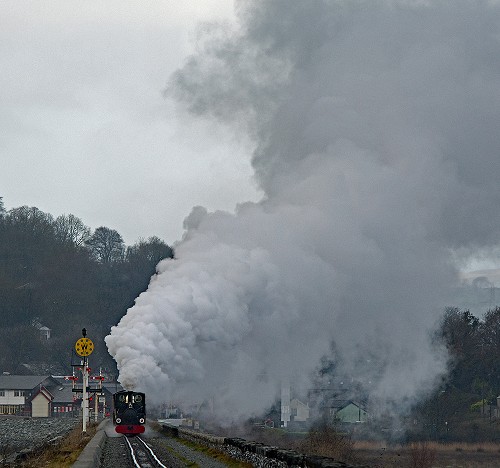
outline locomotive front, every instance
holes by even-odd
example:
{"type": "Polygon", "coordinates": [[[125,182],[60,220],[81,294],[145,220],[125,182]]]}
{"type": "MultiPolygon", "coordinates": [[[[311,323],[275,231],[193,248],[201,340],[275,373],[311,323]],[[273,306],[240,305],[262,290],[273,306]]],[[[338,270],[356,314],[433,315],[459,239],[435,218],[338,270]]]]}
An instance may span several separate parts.
{"type": "Polygon", "coordinates": [[[145,398],[145,394],[140,392],[126,391],[121,391],[113,394],[113,422],[115,425],[115,432],[127,435],[135,435],[145,432],[146,413],[145,398]]]}

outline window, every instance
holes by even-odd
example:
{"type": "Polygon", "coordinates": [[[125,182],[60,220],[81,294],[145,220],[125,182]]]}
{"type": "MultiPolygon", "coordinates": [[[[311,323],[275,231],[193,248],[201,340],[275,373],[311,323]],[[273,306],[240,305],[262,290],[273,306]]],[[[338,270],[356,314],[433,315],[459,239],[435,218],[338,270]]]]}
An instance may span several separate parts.
{"type": "Polygon", "coordinates": [[[22,390],[15,390],[14,392],[14,396],[16,397],[25,396],[25,392],[22,390]]]}
{"type": "Polygon", "coordinates": [[[22,407],[19,405],[0,405],[0,414],[5,414],[9,415],[18,414],[20,413],[22,407]]]}
{"type": "Polygon", "coordinates": [[[1,397],[5,396],[5,390],[0,390],[0,396],[3,396],[1,397]]]}

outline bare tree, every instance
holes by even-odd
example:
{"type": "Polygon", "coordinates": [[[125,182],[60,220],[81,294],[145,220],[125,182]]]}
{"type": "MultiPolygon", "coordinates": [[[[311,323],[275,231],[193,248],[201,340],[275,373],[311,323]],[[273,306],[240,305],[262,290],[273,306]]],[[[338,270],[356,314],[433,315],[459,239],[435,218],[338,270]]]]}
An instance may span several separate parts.
{"type": "Polygon", "coordinates": [[[124,241],[120,234],[115,230],[110,229],[106,227],[99,227],[94,232],[91,237],[86,240],[85,244],[89,249],[93,256],[101,263],[106,264],[123,260],[125,249],[124,241]]]}
{"type": "Polygon", "coordinates": [[[53,254],[54,220],[53,216],[34,207],[23,206],[9,210],[2,218],[3,233],[2,238],[2,263],[9,263],[15,268],[17,280],[27,282],[32,280],[34,275],[42,268],[43,259],[53,254]]]}
{"type": "Polygon", "coordinates": [[[132,246],[127,248],[126,256],[128,261],[132,263],[145,263],[155,267],[161,259],[169,258],[173,258],[173,250],[166,243],[156,236],[151,236],[147,240],[141,239],[132,246]]]}
{"type": "Polygon", "coordinates": [[[63,243],[69,243],[78,246],[83,246],[90,237],[91,232],[90,228],[83,223],[81,219],[71,214],[67,215],[61,215],[57,217],[54,224],[56,237],[63,243]]]}
{"type": "Polygon", "coordinates": [[[54,220],[52,215],[44,212],[35,207],[21,206],[22,207],[15,208],[8,211],[7,220],[16,225],[26,233],[31,233],[37,236],[48,234],[53,234],[54,227],[53,226],[54,220]]]}
{"type": "Polygon", "coordinates": [[[160,261],[166,258],[173,258],[174,254],[173,250],[167,244],[154,235],[146,240],[142,239],[132,246],[127,248],[126,257],[126,268],[128,273],[128,277],[137,288],[135,291],[138,294],[146,289],[149,283],[150,277],[155,274],[157,265],[160,261]]]}

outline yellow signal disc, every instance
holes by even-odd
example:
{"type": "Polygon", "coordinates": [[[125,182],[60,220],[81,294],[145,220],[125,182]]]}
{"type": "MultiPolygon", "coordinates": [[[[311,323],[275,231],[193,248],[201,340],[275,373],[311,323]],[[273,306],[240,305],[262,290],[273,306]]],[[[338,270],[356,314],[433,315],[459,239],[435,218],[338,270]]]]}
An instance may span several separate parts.
{"type": "Polygon", "coordinates": [[[94,345],[92,341],[89,339],[85,337],[81,338],[76,342],[75,347],[76,353],[80,356],[85,357],[83,356],[88,356],[92,353],[94,349],[94,345]]]}

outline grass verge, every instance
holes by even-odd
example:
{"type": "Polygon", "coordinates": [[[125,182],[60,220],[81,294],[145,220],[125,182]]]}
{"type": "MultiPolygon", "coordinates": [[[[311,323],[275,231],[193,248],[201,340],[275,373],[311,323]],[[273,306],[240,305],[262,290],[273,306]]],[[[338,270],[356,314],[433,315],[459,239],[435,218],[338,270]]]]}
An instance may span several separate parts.
{"type": "Polygon", "coordinates": [[[226,465],[231,468],[252,468],[252,464],[234,459],[224,452],[212,447],[207,446],[194,442],[190,440],[179,438],[178,441],[184,445],[192,449],[202,453],[226,465]]]}
{"type": "Polygon", "coordinates": [[[98,423],[90,423],[87,427],[87,431],[84,435],[80,426],[76,427],[65,436],[54,444],[48,445],[35,452],[30,454],[23,460],[16,461],[16,466],[23,468],[68,468],[74,463],[84,448],[95,434],[97,429],[98,423]]]}
{"type": "MultiPolygon", "coordinates": [[[[223,451],[213,447],[207,446],[201,443],[198,443],[194,441],[179,437],[175,439],[180,443],[191,449],[201,453],[222,463],[231,468],[252,468],[252,464],[236,460],[223,451]]],[[[154,429],[161,433],[170,437],[160,425],[154,422],[152,425],[154,429]]],[[[167,449],[177,457],[183,459],[170,447],[166,446],[167,449]]],[[[199,465],[195,464],[190,466],[196,467],[199,465]]],[[[186,463],[186,459],[182,461],[186,463]]]]}

